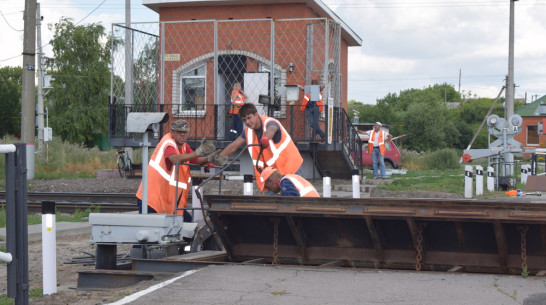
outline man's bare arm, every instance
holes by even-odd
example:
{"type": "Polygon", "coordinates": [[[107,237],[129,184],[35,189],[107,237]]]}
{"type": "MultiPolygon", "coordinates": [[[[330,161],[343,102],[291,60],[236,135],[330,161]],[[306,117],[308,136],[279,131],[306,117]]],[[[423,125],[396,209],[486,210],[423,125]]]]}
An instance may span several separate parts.
{"type": "Polygon", "coordinates": [[[220,152],[220,155],[226,156],[230,156],[231,155],[244,144],[246,143],[245,139],[241,137],[239,137],[236,139],[220,152]]]}

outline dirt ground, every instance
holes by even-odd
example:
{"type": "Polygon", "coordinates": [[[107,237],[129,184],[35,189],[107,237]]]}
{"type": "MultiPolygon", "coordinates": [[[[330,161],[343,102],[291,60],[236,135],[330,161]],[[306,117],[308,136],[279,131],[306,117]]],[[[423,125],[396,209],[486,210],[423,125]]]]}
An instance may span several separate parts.
{"type": "MultiPolygon", "coordinates": [[[[80,263],[89,260],[94,260],[88,254],[95,254],[93,246],[89,242],[89,235],[75,237],[57,238],[57,279],[58,285],[56,294],[31,300],[30,304],[53,304],[57,305],[64,304],[79,304],[83,305],[106,304],[120,299],[127,295],[155,284],[157,281],[145,281],[130,287],[119,289],[105,289],[97,291],[85,291],[77,290],[77,270],[85,270],[94,269],[94,266],[80,263]]],[[[80,179],[34,180],[30,182],[28,191],[55,192],[90,192],[113,193],[135,193],[140,183],[140,179],[106,178],[99,179],[80,179]]],[[[29,246],[29,277],[30,289],[42,288],[42,271],[41,242],[31,242],[29,246]]],[[[385,191],[374,189],[371,194],[372,197],[436,198],[461,198],[457,194],[435,193],[423,191],[399,192],[385,191]]],[[[222,183],[222,189],[231,194],[242,194],[242,181],[224,181],[222,183]]],[[[218,181],[212,181],[204,189],[205,193],[218,193],[218,181]]],[[[6,268],[0,268],[0,282],[7,283],[6,268]]],[[[352,181],[334,180],[331,184],[350,184],[352,181]]],[[[6,294],[6,285],[1,285],[0,294],[6,294]]],[[[126,251],[123,247],[118,247],[118,254],[122,254],[126,251]]],[[[315,183],[320,189],[321,180],[317,179],[315,183]]],[[[256,188],[253,193],[258,194],[256,188]]]]}

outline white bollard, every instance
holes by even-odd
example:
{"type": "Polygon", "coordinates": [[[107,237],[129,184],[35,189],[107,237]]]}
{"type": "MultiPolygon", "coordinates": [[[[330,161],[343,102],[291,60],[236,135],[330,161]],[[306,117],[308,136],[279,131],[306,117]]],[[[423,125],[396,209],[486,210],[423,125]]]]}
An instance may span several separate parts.
{"type": "MultiPolygon", "coordinates": [[[[197,193],[197,189],[199,186],[201,178],[196,177],[192,177],[192,210],[193,212],[192,217],[192,221],[201,225],[204,225],[204,221],[203,214],[201,208],[201,202],[198,197],[196,193],[197,193]]],[[[202,198],[203,194],[203,190],[201,187],[198,191],[202,198]]]]}
{"type": "Polygon", "coordinates": [[[483,174],[483,167],[479,165],[476,167],[475,174],[476,172],[476,195],[483,195],[484,193],[484,188],[483,181],[484,183],[483,174]]]}
{"type": "Polygon", "coordinates": [[[468,165],[465,166],[465,171],[464,190],[464,198],[472,198],[473,180],[472,166],[468,165]]]}
{"type": "Polygon", "coordinates": [[[526,183],[529,173],[530,165],[522,165],[521,168],[521,183],[524,185],[526,185],[526,183]]]}
{"type": "Polygon", "coordinates": [[[323,174],[323,197],[329,198],[330,196],[331,198],[331,181],[330,172],[328,171],[324,171],[323,174]]]}
{"type": "Polygon", "coordinates": [[[252,196],[253,194],[253,176],[251,175],[244,175],[244,183],[243,187],[244,187],[243,191],[243,195],[252,196]]]}
{"type": "Polygon", "coordinates": [[[360,180],[359,171],[357,170],[352,170],[352,184],[353,198],[360,198],[360,180]]]}
{"type": "Polygon", "coordinates": [[[489,192],[493,192],[495,189],[495,182],[494,171],[493,167],[489,166],[487,168],[487,189],[489,192]]]}
{"type": "Polygon", "coordinates": [[[57,292],[56,245],[56,229],[55,202],[45,201],[42,204],[42,253],[43,275],[43,295],[49,295],[57,292]]]}

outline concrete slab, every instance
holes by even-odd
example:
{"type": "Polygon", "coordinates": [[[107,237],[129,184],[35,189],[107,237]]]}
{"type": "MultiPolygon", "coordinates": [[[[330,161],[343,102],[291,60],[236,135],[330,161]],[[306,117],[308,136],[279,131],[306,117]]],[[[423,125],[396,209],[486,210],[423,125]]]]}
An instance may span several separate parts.
{"type": "Polygon", "coordinates": [[[545,290],[546,279],[537,277],[524,278],[520,276],[434,272],[394,271],[359,269],[325,269],[276,266],[215,265],[204,268],[185,276],[181,276],[169,283],[155,287],[146,291],[141,291],[139,295],[129,296],[112,304],[120,305],[125,304],[138,305],[157,304],[237,304],[385,304],[445,305],[462,304],[543,304],[546,299],[545,290]]]}

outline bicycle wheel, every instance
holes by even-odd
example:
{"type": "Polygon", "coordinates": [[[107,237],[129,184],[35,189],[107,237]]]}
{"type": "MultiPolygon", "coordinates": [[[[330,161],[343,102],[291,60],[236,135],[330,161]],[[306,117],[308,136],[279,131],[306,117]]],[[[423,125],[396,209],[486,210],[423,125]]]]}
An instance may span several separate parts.
{"type": "Polygon", "coordinates": [[[133,176],[135,175],[134,170],[134,168],[132,166],[132,162],[130,158],[127,158],[127,168],[126,168],[128,172],[128,176],[133,176]]]}
{"type": "Polygon", "coordinates": [[[123,158],[122,157],[118,157],[117,162],[118,170],[121,177],[124,178],[126,176],[125,167],[125,162],[123,158]]]}

